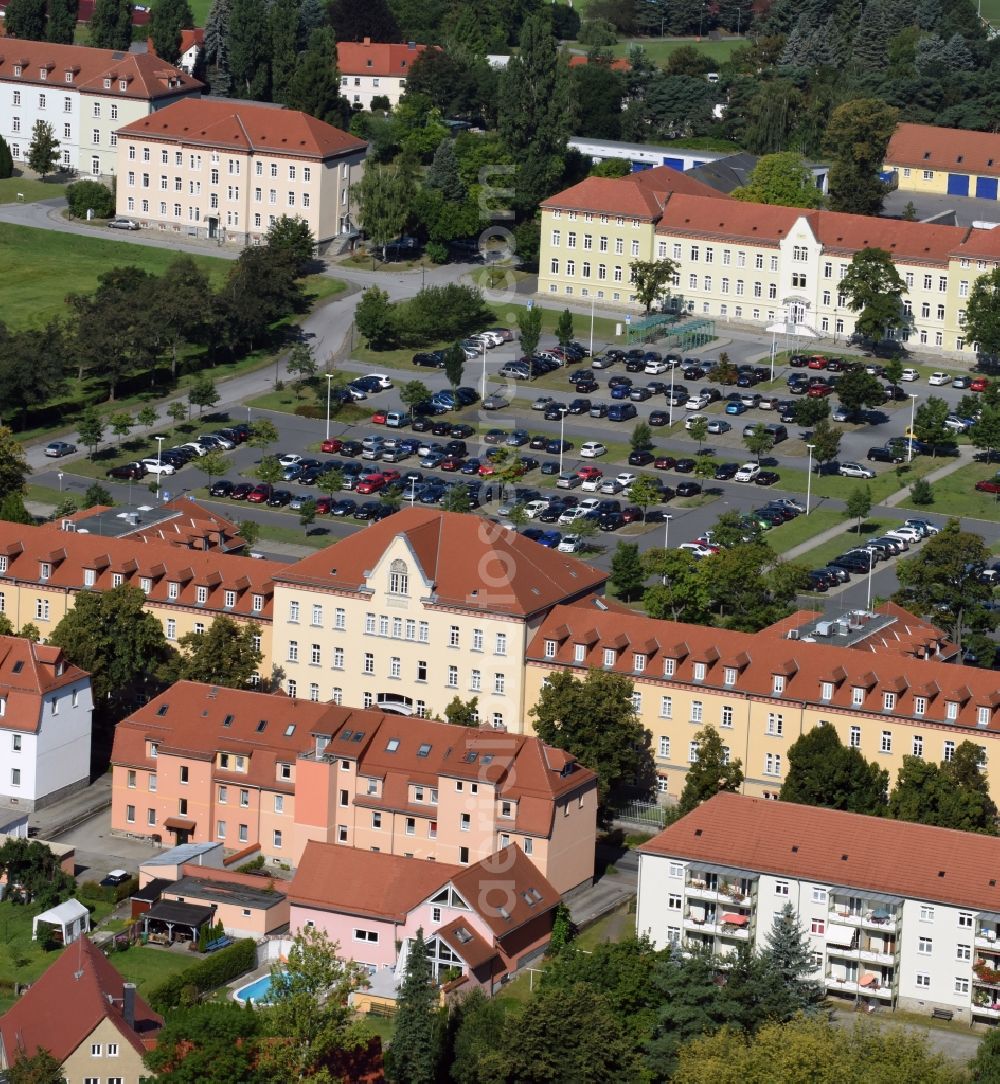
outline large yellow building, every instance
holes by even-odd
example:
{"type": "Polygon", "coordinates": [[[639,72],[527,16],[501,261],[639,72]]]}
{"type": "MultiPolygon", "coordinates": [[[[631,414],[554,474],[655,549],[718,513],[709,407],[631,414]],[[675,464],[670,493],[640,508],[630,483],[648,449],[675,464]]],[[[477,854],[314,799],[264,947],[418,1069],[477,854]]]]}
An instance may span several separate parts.
{"type": "MultiPolygon", "coordinates": [[[[525,700],[530,706],[553,670],[585,673],[590,667],[626,675],[634,684],[634,703],[643,724],[651,731],[661,794],[678,796],[695,753],[695,734],[705,726],[716,727],[730,756],[742,760],[745,794],[776,799],[788,768],[788,749],[800,735],[820,724],[834,727],[843,742],[886,769],[893,781],[905,754],[948,761],[961,741],[970,740],[981,746],[986,765],[1000,740],[1000,693],[994,672],[949,663],[955,652],[941,632],[890,603],[872,614],[853,614],[841,621],[822,621],[816,613],[803,613],[755,634],[652,619],[617,608],[585,603],[555,607],[535,634],[526,655],[525,700]]],[[[993,797],[1000,803],[1000,773],[991,774],[993,797]]]]}
{"type": "Polygon", "coordinates": [[[353,228],[350,187],[360,181],[367,143],[302,112],[253,103],[206,98],[180,102],[152,116],[137,121],[118,131],[117,213],[138,219],[142,225],[183,235],[204,237],[242,244],[259,243],[275,220],[283,215],[306,221],[320,251],[353,228]]]}
{"type": "Polygon", "coordinates": [[[961,353],[972,349],[964,333],[966,299],[976,278],[1000,264],[1000,238],[991,230],[927,224],[747,203],[681,190],[678,183],[690,179],[664,168],[616,180],[591,178],[543,203],[538,289],[541,294],[600,300],[625,307],[637,305],[628,285],[631,262],[636,259],[671,259],[677,267],[669,304],[690,314],[807,336],[848,336],[854,332],[855,315],[837,289],[855,253],[869,247],[890,251],[905,283],[904,314],[896,334],[912,348],[961,353]],[[634,178],[674,173],[656,182],[655,197],[634,178]],[[646,214],[638,214],[640,203],[648,204],[646,214]]]}
{"type": "Polygon", "coordinates": [[[885,171],[892,174],[900,191],[949,195],[997,201],[1000,178],[1000,136],[995,132],[981,132],[946,128],[920,124],[904,123],[898,125],[889,143],[885,157],[885,171]]]}

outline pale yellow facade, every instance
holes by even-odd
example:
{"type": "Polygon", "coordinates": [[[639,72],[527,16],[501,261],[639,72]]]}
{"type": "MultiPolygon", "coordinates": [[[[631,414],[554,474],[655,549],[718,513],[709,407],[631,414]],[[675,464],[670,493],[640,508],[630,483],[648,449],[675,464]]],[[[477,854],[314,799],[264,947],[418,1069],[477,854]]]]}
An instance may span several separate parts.
{"type": "Polygon", "coordinates": [[[65,1084],[84,1084],[88,1081],[99,1081],[104,1084],[114,1081],[124,1084],[137,1084],[148,1075],[141,1056],[110,1019],[105,1017],[62,1064],[62,1073],[65,1084]]]}

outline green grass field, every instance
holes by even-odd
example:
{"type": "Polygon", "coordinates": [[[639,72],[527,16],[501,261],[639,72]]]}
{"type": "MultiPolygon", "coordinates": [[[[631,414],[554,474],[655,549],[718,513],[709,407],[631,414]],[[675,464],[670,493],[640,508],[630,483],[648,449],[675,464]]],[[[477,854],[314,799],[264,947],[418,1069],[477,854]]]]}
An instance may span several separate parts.
{"type": "Polygon", "coordinates": [[[971,463],[933,483],[934,501],[932,505],[918,508],[907,498],[899,504],[921,511],[931,511],[943,514],[974,518],[995,522],[1000,514],[1000,505],[996,495],[976,491],[974,487],[977,481],[994,477],[999,472],[996,464],[971,463]]]}
{"type": "Polygon", "coordinates": [[[818,546],[796,562],[812,568],[821,568],[843,553],[864,544],[868,540],[879,536],[885,532],[898,526],[903,522],[902,518],[896,519],[883,518],[878,520],[869,520],[864,523],[860,535],[856,531],[856,522],[851,523],[845,533],[818,546]]]}
{"type": "MultiPolygon", "coordinates": [[[[693,46],[720,64],[728,60],[735,50],[747,44],[745,40],[737,38],[718,40],[691,38],[649,39],[637,38],[618,42],[612,49],[615,56],[627,56],[632,45],[639,45],[644,49],[652,62],[657,65],[665,64],[673,52],[682,47],[693,46]]],[[[574,43],[570,43],[571,48],[587,51],[587,47],[574,43]]]]}
{"type": "MultiPolygon", "coordinates": [[[[121,242],[0,223],[0,267],[17,268],[17,275],[9,276],[4,288],[3,318],[10,327],[40,326],[51,319],[65,314],[65,297],[72,292],[90,292],[96,287],[98,276],[114,266],[134,265],[154,274],[161,274],[176,254],[170,250],[135,244],[124,246],[121,242]]],[[[196,255],[195,261],[204,268],[215,283],[222,282],[230,261],[196,255]]]]}
{"type": "Polygon", "coordinates": [[[39,180],[22,176],[0,179],[0,204],[19,202],[30,203],[47,199],[61,198],[65,193],[65,188],[70,179],[62,175],[58,180],[55,176],[44,182],[39,180]],[[22,195],[24,200],[18,200],[22,195]]]}
{"type": "MultiPolygon", "coordinates": [[[[845,528],[849,525],[843,512],[830,508],[812,509],[808,516],[801,515],[777,528],[766,532],[765,539],[777,554],[782,554],[806,542],[811,538],[839,524],[843,524],[845,528]]],[[[798,561],[809,560],[804,554],[798,561]]]]}
{"type": "Polygon", "coordinates": [[[149,991],[169,977],[183,971],[197,963],[202,957],[192,954],[187,956],[167,950],[138,945],[130,948],[126,952],[114,953],[109,959],[126,980],[137,984],[140,994],[148,995],[149,991]]]}
{"type": "Polygon", "coordinates": [[[979,9],[983,18],[987,21],[994,25],[1000,24],[1000,0],[982,0],[979,4],[979,9]]]}

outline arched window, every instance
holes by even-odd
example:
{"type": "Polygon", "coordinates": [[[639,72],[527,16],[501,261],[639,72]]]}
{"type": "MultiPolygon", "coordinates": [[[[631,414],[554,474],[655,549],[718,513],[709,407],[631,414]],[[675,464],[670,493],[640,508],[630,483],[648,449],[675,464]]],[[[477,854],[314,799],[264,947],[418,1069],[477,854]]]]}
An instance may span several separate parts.
{"type": "Polygon", "coordinates": [[[408,591],[408,574],[407,567],[404,561],[398,559],[391,562],[389,574],[389,594],[407,595],[408,591]]]}

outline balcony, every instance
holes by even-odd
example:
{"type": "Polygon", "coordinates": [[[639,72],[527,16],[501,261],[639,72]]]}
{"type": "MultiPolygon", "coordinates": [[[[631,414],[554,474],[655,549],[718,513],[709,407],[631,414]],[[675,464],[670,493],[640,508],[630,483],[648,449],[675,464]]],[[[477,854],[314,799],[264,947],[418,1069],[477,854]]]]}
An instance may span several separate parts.
{"type": "Polygon", "coordinates": [[[689,878],[685,887],[688,895],[724,905],[744,906],[749,904],[752,897],[750,891],[744,891],[745,886],[740,884],[740,879],[726,879],[715,874],[698,876],[700,871],[696,871],[689,878]]]}
{"type": "MultiPolygon", "coordinates": [[[[977,959],[973,965],[973,986],[988,988],[993,991],[1000,991],[1000,970],[985,960],[977,959]]],[[[996,993],[997,999],[1000,1000],[1000,993],[996,993]]]]}
{"type": "Polygon", "coordinates": [[[867,906],[858,911],[846,908],[843,901],[831,900],[830,911],[830,920],[839,925],[878,930],[897,930],[902,914],[901,908],[882,906],[867,906]]]}
{"type": "Polygon", "coordinates": [[[998,924],[994,922],[986,923],[980,922],[977,927],[974,941],[976,948],[993,953],[1000,953],[1000,933],[998,933],[998,924]]]}
{"type": "Polygon", "coordinates": [[[892,982],[873,977],[869,978],[863,975],[861,981],[856,978],[838,978],[828,972],[824,979],[827,990],[865,997],[873,997],[890,1001],[892,997],[892,982]]]}

